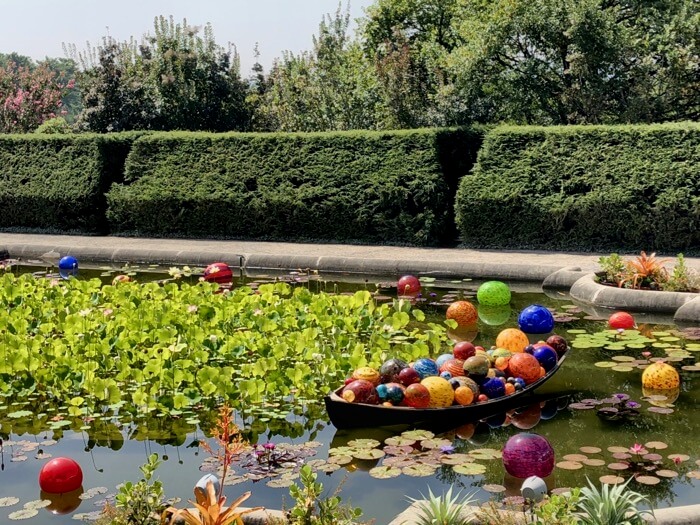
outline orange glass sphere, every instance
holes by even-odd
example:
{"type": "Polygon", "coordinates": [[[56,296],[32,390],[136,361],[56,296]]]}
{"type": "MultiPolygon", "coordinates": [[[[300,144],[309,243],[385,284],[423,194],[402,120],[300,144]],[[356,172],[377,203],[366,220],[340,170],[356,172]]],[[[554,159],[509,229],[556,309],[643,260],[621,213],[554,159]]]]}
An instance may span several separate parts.
{"type": "Polygon", "coordinates": [[[541,367],[538,361],[533,355],[524,353],[517,353],[510,358],[508,369],[511,376],[522,378],[526,384],[531,384],[540,378],[540,371],[541,367]]]}
{"type": "Polygon", "coordinates": [[[475,397],[473,391],[469,387],[465,386],[459,386],[454,392],[454,398],[456,402],[460,405],[469,405],[473,403],[475,397]]]}
{"type": "Polygon", "coordinates": [[[525,347],[530,344],[528,337],[524,332],[516,328],[509,328],[501,331],[496,338],[496,346],[499,348],[504,348],[513,353],[519,353],[524,351],[525,347]]]}
{"type": "Polygon", "coordinates": [[[478,314],[476,309],[473,304],[467,301],[456,301],[449,306],[446,313],[446,318],[451,319],[456,321],[459,327],[465,327],[470,326],[476,323],[478,318],[478,314]]]}

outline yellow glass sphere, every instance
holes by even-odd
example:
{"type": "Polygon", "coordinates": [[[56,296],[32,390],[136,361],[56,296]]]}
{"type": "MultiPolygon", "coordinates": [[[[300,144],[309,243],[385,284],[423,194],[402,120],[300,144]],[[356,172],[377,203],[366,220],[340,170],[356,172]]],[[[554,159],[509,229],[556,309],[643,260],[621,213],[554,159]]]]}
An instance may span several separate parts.
{"type": "Polygon", "coordinates": [[[676,369],[672,365],[659,361],[651,364],[645,369],[642,375],[642,386],[649,389],[664,390],[674,389],[680,386],[680,378],[676,369]]]}
{"type": "Polygon", "coordinates": [[[530,344],[528,337],[524,332],[516,328],[508,328],[501,331],[496,338],[496,347],[506,349],[513,353],[518,353],[523,352],[525,348],[530,344]]]}
{"type": "Polygon", "coordinates": [[[448,380],[438,376],[429,376],[422,380],[421,384],[427,388],[430,394],[430,402],[428,406],[430,408],[442,408],[451,406],[454,401],[454,391],[448,380]]]}

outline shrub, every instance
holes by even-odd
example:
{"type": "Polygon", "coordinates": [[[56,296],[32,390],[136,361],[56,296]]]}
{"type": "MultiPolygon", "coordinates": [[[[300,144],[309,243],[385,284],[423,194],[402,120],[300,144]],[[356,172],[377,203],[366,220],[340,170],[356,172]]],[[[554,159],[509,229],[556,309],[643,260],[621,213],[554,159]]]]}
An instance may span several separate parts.
{"type": "Polygon", "coordinates": [[[479,142],[479,133],[461,130],[413,130],[398,132],[357,132],[302,134],[257,134],[159,133],[138,139],[128,157],[124,184],[113,186],[108,195],[108,218],[114,231],[163,236],[196,236],[234,238],[283,239],[434,245],[455,238],[451,205],[459,176],[468,170],[469,159],[479,142]]]}
{"type": "Polygon", "coordinates": [[[0,228],[95,232],[106,231],[105,211],[106,207],[104,194],[113,180],[120,180],[125,157],[130,145],[139,133],[115,135],[0,135],[0,228]]]}
{"type": "Polygon", "coordinates": [[[697,252],[700,246],[700,171],[696,168],[700,162],[700,125],[694,123],[642,126],[498,127],[487,134],[472,175],[462,179],[456,198],[456,214],[458,227],[464,242],[471,246],[593,250],[616,249],[637,250],[640,245],[656,250],[681,250],[697,252]]]}

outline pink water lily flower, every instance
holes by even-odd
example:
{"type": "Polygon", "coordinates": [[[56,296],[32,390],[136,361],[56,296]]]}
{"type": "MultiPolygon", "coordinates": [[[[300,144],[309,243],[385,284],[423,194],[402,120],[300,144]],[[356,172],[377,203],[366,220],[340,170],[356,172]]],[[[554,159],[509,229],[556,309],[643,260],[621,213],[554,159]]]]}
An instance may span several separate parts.
{"type": "Polygon", "coordinates": [[[630,448],[630,452],[633,454],[641,454],[646,453],[644,446],[638,443],[636,443],[631,447],[630,448]]]}

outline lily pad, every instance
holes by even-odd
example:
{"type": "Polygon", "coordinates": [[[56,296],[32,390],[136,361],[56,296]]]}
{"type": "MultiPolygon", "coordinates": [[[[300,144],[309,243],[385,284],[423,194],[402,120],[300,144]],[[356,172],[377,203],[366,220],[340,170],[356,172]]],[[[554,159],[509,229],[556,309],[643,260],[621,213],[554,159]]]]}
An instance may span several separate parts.
{"type": "Polygon", "coordinates": [[[453,467],[453,471],[456,473],[469,476],[474,476],[483,474],[486,472],[486,468],[484,465],[477,463],[466,464],[458,465],[453,467]]]}
{"type": "Polygon", "coordinates": [[[649,449],[658,450],[662,450],[668,448],[668,446],[666,443],[659,441],[650,441],[645,444],[645,447],[649,449]]]}
{"type": "Polygon", "coordinates": [[[384,440],[385,445],[396,446],[410,446],[416,443],[417,440],[414,438],[409,438],[402,436],[393,436],[384,440]]]}
{"type": "Polygon", "coordinates": [[[459,453],[454,454],[445,455],[440,458],[440,463],[447,465],[458,465],[470,463],[474,462],[475,460],[473,457],[467,454],[459,453]]]}
{"type": "Polygon", "coordinates": [[[686,473],[686,477],[693,479],[700,479],[700,470],[694,470],[686,473]]]}
{"type": "Polygon", "coordinates": [[[52,503],[51,501],[46,499],[41,499],[43,500],[35,500],[25,503],[23,507],[26,509],[39,509],[47,507],[52,503]]]}
{"type": "Polygon", "coordinates": [[[493,460],[502,458],[502,452],[499,450],[487,448],[483,448],[481,449],[476,449],[469,451],[469,455],[475,459],[486,460],[493,460]]]}
{"type": "Polygon", "coordinates": [[[373,468],[369,470],[369,476],[379,479],[387,479],[397,477],[402,474],[402,470],[398,468],[387,466],[379,466],[373,468]]]}
{"type": "Polygon", "coordinates": [[[679,476],[678,472],[672,470],[666,469],[662,469],[654,472],[655,475],[660,477],[667,478],[673,478],[679,476]]]}
{"type": "Polygon", "coordinates": [[[374,460],[379,459],[385,456],[384,451],[377,449],[370,448],[368,449],[359,449],[353,452],[352,455],[353,458],[364,460],[374,460]]]}
{"type": "Polygon", "coordinates": [[[671,454],[667,456],[668,458],[669,459],[675,462],[684,462],[689,460],[690,458],[688,455],[684,454],[671,454]]]}
{"type": "Polygon", "coordinates": [[[436,469],[430,465],[420,464],[416,464],[409,466],[403,467],[401,470],[403,474],[413,477],[423,477],[430,476],[434,474],[436,469]]]}
{"type": "Polygon", "coordinates": [[[635,477],[635,479],[638,483],[646,485],[656,485],[660,483],[661,481],[658,477],[652,476],[639,476],[635,477]]]}
{"type": "Polygon", "coordinates": [[[272,488],[285,488],[289,487],[294,484],[293,480],[285,478],[280,478],[276,479],[270,480],[265,485],[272,488]]]}
{"type": "Polygon", "coordinates": [[[369,449],[377,447],[382,443],[374,439],[355,439],[348,442],[348,446],[355,448],[365,449],[369,449]]]}
{"type": "Polygon", "coordinates": [[[563,459],[567,461],[572,461],[581,462],[588,459],[589,458],[585,455],[581,454],[568,454],[563,456],[563,459]]]}
{"type": "Polygon", "coordinates": [[[333,455],[328,458],[327,462],[323,462],[325,463],[339,465],[343,465],[351,463],[353,459],[352,456],[346,455],[333,455]]]}
{"type": "Polygon", "coordinates": [[[599,478],[599,481],[604,484],[619,484],[624,482],[625,480],[624,478],[619,476],[613,475],[604,475],[599,478]]]}
{"type": "Polygon", "coordinates": [[[589,466],[595,467],[602,466],[606,464],[605,460],[601,459],[590,458],[585,460],[581,461],[584,465],[589,466]]]}
{"type": "Polygon", "coordinates": [[[487,484],[482,486],[482,489],[490,493],[498,494],[506,491],[506,487],[502,485],[498,484],[487,484]]]}
{"type": "Polygon", "coordinates": [[[453,443],[450,440],[441,438],[432,438],[430,439],[425,439],[420,442],[421,447],[425,449],[439,449],[444,446],[449,446],[453,443]]]}
{"type": "Polygon", "coordinates": [[[585,454],[595,454],[603,452],[601,451],[603,450],[598,447],[590,446],[584,446],[579,448],[580,451],[585,454]]]}
{"type": "Polygon", "coordinates": [[[612,361],[599,361],[601,362],[597,362],[594,364],[596,367],[603,368],[611,368],[617,366],[617,363],[616,363],[612,361]]]}
{"type": "Polygon", "coordinates": [[[609,469],[618,471],[625,470],[629,469],[629,464],[625,463],[618,462],[614,462],[614,463],[607,464],[609,469]]]}
{"type": "Polygon", "coordinates": [[[564,470],[578,470],[582,468],[583,468],[583,464],[581,462],[575,461],[562,461],[557,463],[556,464],[556,468],[557,467],[564,470]]]}
{"type": "Polygon", "coordinates": [[[425,430],[413,430],[409,431],[406,431],[401,434],[401,436],[408,439],[412,439],[415,441],[420,441],[425,439],[429,439],[434,438],[435,434],[429,431],[425,430]]]}
{"type": "Polygon", "coordinates": [[[6,497],[0,498],[0,507],[6,507],[14,505],[18,503],[19,503],[20,499],[19,498],[10,496],[11,497],[6,497]]]}
{"type": "Polygon", "coordinates": [[[615,446],[609,446],[607,449],[609,452],[614,453],[620,452],[623,453],[627,453],[629,449],[627,447],[615,446]]]}
{"type": "Polygon", "coordinates": [[[32,518],[38,515],[38,510],[34,509],[23,509],[10,513],[7,517],[11,520],[22,520],[32,518]]]}
{"type": "Polygon", "coordinates": [[[386,454],[394,456],[401,455],[406,455],[411,454],[414,450],[414,448],[410,446],[385,446],[383,449],[386,454]]]}

